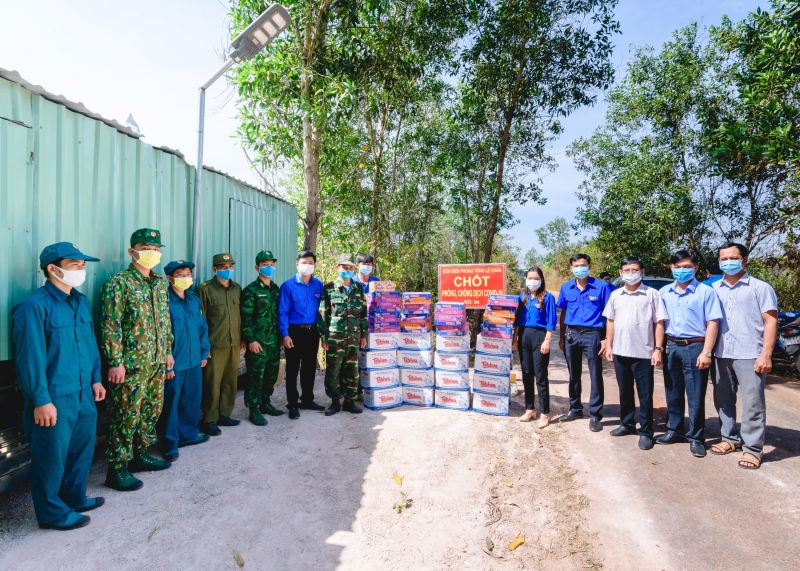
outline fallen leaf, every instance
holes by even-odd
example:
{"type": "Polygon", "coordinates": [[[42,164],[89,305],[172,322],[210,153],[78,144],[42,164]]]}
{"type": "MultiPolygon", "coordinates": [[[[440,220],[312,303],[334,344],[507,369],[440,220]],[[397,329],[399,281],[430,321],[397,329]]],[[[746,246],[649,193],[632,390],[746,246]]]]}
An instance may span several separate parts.
{"type": "Polygon", "coordinates": [[[151,532],[148,536],[148,542],[150,541],[159,528],[159,526],[156,526],[151,532]]]}
{"type": "Polygon", "coordinates": [[[356,449],[360,448],[360,445],[357,445],[353,446],[347,448],[349,449],[356,449]]]}
{"type": "Polygon", "coordinates": [[[488,555],[489,555],[494,558],[498,559],[503,558],[502,556],[497,554],[491,550],[488,550],[484,548],[482,548],[483,551],[488,555]]]}
{"type": "Polygon", "coordinates": [[[512,541],[508,546],[508,549],[511,551],[515,550],[515,549],[524,544],[525,540],[524,534],[520,534],[517,538],[512,541]]]}
{"type": "Polygon", "coordinates": [[[470,466],[466,466],[467,469],[470,470],[471,470],[471,467],[470,466]]]}
{"type": "Polygon", "coordinates": [[[492,551],[494,549],[494,545],[493,541],[489,538],[488,537],[484,539],[486,547],[489,551],[492,551]]]}
{"type": "Polygon", "coordinates": [[[515,438],[511,439],[513,440],[517,447],[521,447],[521,444],[519,440],[515,438]]]}
{"type": "Polygon", "coordinates": [[[502,462],[505,462],[505,459],[501,456],[491,453],[489,453],[490,456],[502,462]]]}
{"type": "Polygon", "coordinates": [[[244,560],[242,556],[238,552],[234,550],[233,553],[234,558],[236,562],[240,567],[244,567],[244,560]]]}
{"type": "Polygon", "coordinates": [[[506,499],[505,502],[507,505],[511,505],[516,507],[520,507],[519,505],[514,502],[510,500],[506,499]]]}
{"type": "Polygon", "coordinates": [[[514,485],[509,482],[504,481],[503,484],[505,486],[509,488],[512,488],[513,486],[514,485]]]}
{"type": "Polygon", "coordinates": [[[396,473],[395,473],[393,477],[395,482],[398,484],[396,485],[402,486],[403,484],[402,478],[396,473]]]}
{"type": "Polygon", "coordinates": [[[385,539],[387,538],[383,535],[378,533],[375,534],[383,538],[384,539],[385,539]]]}
{"type": "Polygon", "coordinates": [[[653,465],[659,465],[660,463],[661,462],[657,462],[655,461],[650,463],[653,465]]]}

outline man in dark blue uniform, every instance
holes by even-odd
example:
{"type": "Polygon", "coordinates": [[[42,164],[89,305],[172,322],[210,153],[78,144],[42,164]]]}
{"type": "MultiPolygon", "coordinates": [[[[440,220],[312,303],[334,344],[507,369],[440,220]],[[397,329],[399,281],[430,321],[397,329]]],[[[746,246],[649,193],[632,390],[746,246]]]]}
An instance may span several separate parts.
{"type": "Polygon", "coordinates": [[[47,279],[46,284],[22,299],[12,310],[13,347],[16,375],[24,396],[24,429],[30,445],[31,457],[31,491],[36,517],[42,529],[68,530],[84,527],[91,519],[81,513],[104,505],[103,497],[86,498],[86,481],[92,462],[96,433],[97,409],[94,401],[104,400],[105,393],[100,376],[100,359],[89,303],[86,297],[75,289],[86,280],[85,262],[99,260],[84,254],[72,243],[62,242],[45,248],[40,255],[40,265],[47,279]]]}
{"type": "Polygon", "coordinates": [[[560,423],[584,417],[581,399],[581,383],[582,355],[586,356],[591,382],[591,393],[589,406],[590,418],[590,430],[596,432],[602,430],[601,420],[604,397],[604,389],[602,373],[602,361],[599,354],[603,346],[605,319],[602,314],[614,287],[603,281],[589,276],[591,259],[588,255],[581,253],[572,256],[570,260],[571,269],[575,279],[562,284],[556,306],[561,310],[559,348],[564,351],[570,376],[569,387],[570,411],[559,418],[560,423]]]}

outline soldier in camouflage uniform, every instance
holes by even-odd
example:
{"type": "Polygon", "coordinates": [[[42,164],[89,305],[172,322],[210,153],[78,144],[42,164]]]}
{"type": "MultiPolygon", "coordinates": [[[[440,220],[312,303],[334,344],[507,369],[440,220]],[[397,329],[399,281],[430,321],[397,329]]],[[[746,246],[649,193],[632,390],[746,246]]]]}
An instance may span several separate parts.
{"type": "Polygon", "coordinates": [[[326,369],[325,384],[326,394],[332,399],[332,403],[325,412],[325,416],[330,416],[342,410],[360,414],[363,410],[355,404],[359,379],[358,360],[359,349],[366,347],[368,326],[366,302],[363,286],[353,278],[355,267],[353,256],[349,254],[341,254],[338,259],[337,268],[340,277],[325,285],[323,291],[319,329],[323,347],[326,351],[326,369]],[[344,405],[339,402],[343,395],[344,405]]]}
{"type": "Polygon", "coordinates": [[[245,357],[248,374],[248,381],[245,393],[245,404],[250,410],[249,421],[258,426],[266,425],[267,421],[262,415],[279,416],[284,413],[273,406],[270,401],[278,377],[280,361],[280,334],[278,328],[278,310],[279,288],[273,281],[276,260],[271,251],[262,251],[256,255],[255,268],[259,274],[257,279],[243,289],[241,301],[241,324],[242,340],[248,345],[245,357]]]}
{"type": "Polygon", "coordinates": [[[168,303],[167,281],[150,270],[160,263],[161,236],[159,231],[143,227],[132,234],[128,254],[134,259],[129,267],[111,278],[103,286],[101,292],[102,314],[102,348],[109,365],[110,425],[107,451],[108,467],[106,485],[120,491],[139,490],[143,484],[129,472],[162,470],[171,467],[171,462],[157,459],[147,453],[148,447],[157,441],[156,426],[162,407],[165,371],[171,371],[175,362],[171,354],[173,339],[168,303]]]}

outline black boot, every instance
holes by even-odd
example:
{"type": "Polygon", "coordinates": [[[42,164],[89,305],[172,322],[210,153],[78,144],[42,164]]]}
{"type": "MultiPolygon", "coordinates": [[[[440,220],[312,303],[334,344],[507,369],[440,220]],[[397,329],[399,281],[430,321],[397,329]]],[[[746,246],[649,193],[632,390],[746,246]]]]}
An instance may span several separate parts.
{"type": "Polygon", "coordinates": [[[335,397],[330,406],[325,410],[325,416],[331,416],[337,413],[341,410],[341,406],[340,401],[338,397],[335,397]]]}
{"type": "Polygon", "coordinates": [[[355,402],[351,401],[346,401],[343,406],[342,410],[355,414],[359,414],[363,412],[363,409],[355,404],[355,402]]]}

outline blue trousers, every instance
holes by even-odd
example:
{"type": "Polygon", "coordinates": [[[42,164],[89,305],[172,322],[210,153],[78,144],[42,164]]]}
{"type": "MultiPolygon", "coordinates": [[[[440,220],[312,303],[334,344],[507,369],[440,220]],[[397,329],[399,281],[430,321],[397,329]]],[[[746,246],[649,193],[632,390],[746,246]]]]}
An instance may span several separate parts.
{"type": "Polygon", "coordinates": [[[705,417],[705,400],[709,374],[709,369],[701,370],[696,366],[696,362],[703,349],[703,343],[694,343],[684,346],[679,346],[669,340],[667,354],[663,369],[667,403],[668,415],[666,426],[668,431],[674,431],[692,441],[704,443],[705,417]],[[689,430],[684,433],[684,411],[688,399],[688,408],[689,430]]]}
{"type": "Polygon", "coordinates": [[[86,503],[86,483],[93,459],[96,435],[97,413],[91,386],[86,386],[81,390],[66,395],[51,397],[52,404],[57,408],[56,426],[44,427],[34,424],[34,403],[29,399],[25,399],[23,425],[30,446],[31,458],[31,493],[36,517],[39,523],[56,523],[66,516],[75,508],[80,507],[86,503]]]}
{"type": "Polygon", "coordinates": [[[600,331],[594,331],[580,332],[572,330],[568,327],[565,342],[565,355],[570,378],[569,387],[570,411],[582,411],[581,394],[582,389],[581,382],[582,356],[586,356],[591,385],[589,408],[590,415],[595,418],[602,419],[602,411],[604,399],[604,390],[602,368],[602,361],[598,354],[601,344],[600,331]]]}
{"type": "Polygon", "coordinates": [[[620,425],[632,430],[636,430],[636,405],[634,391],[634,385],[639,398],[639,425],[638,434],[652,437],[654,432],[653,422],[654,367],[649,358],[639,358],[614,355],[614,363],[620,396],[620,425]]]}
{"type": "Polygon", "coordinates": [[[173,453],[177,451],[179,442],[194,440],[197,436],[199,427],[203,377],[201,365],[195,367],[175,372],[175,377],[165,380],[163,410],[159,421],[161,435],[162,449],[163,453],[173,453]]]}

